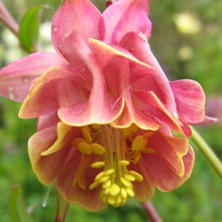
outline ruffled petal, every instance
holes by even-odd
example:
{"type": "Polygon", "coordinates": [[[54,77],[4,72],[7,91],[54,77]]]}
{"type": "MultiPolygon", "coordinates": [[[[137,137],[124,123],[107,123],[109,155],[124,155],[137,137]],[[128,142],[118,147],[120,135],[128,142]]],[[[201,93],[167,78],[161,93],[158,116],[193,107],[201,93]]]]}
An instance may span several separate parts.
{"type": "Polygon", "coordinates": [[[99,19],[101,15],[99,11],[90,1],[86,0],[64,0],[62,6],[58,9],[53,18],[52,25],[52,41],[55,48],[59,51],[58,49],[63,40],[73,32],[77,32],[81,35],[84,40],[86,40],[90,37],[99,38],[99,19]]]}
{"type": "Polygon", "coordinates": [[[105,25],[105,40],[103,41],[114,44],[118,44],[123,36],[128,32],[136,32],[137,34],[141,33],[143,35],[147,38],[149,38],[151,31],[151,23],[147,16],[148,16],[149,4],[149,0],[119,0],[114,3],[107,8],[102,15],[105,25]]]}
{"type": "Polygon", "coordinates": [[[143,176],[143,181],[141,182],[134,181],[133,184],[134,191],[135,193],[135,197],[138,201],[143,202],[150,200],[153,195],[154,195],[155,189],[155,184],[153,180],[150,176],[149,171],[148,173],[146,168],[145,170],[144,166],[140,161],[137,165],[133,165],[131,169],[131,170],[135,170],[133,171],[137,172],[143,176]],[[146,171],[146,172],[145,174],[144,171],[146,171]]]}
{"type": "Polygon", "coordinates": [[[48,149],[56,140],[57,136],[56,129],[56,125],[47,128],[36,133],[29,139],[28,146],[29,155],[33,170],[37,177],[38,177],[39,181],[45,185],[48,185],[53,183],[66,158],[66,155],[67,149],[63,149],[60,151],[50,156],[42,156],[41,153],[48,149]]]}
{"type": "Polygon", "coordinates": [[[88,100],[81,101],[72,105],[61,108],[58,113],[60,118],[67,124],[75,126],[86,125],[94,123],[103,123],[101,124],[112,122],[118,116],[122,109],[124,102],[122,98],[114,99],[107,90],[107,86],[105,82],[104,75],[102,71],[101,66],[95,58],[93,53],[86,43],[78,33],[71,33],[73,34],[66,38],[70,38],[74,40],[68,45],[64,44],[61,45],[63,56],[72,64],[80,63],[85,65],[85,69],[89,70],[92,83],[88,100]]]}
{"type": "Polygon", "coordinates": [[[28,93],[33,80],[40,76],[42,74],[49,68],[53,66],[64,67],[66,64],[65,60],[61,57],[54,53],[34,53],[23,58],[7,66],[0,70],[0,95],[8,98],[12,100],[20,102],[24,100],[28,93]]]}
{"type": "MultiPolygon", "coordinates": [[[[121,48],[115,47],[110,46],[98,40],[90,38],[89,41],[90,47],[103,70],[105,68],[110,71],[113,67],[107,68],[109,63],[114,57],[118,57],[122,58],[122,61],[127,60],[131,64],[131,69],[126,71],[124,78],[128,75],[127,79],[128,77],[131,80],[127,82],[133,85],[127,87],[133,87],[133,91],[144,91],[146,90],[155,92],[163,103],[166,108],[173,113],[176,113],[176,107],[174,97],[166,76],[159,65],[155,58],[149,49],[148,58],[146,62],[139,60],[130,53],[121,48]]],[[[117,63],[116,66],[120,66],[117,63]]],[[[122,85],[122,82],[118,83],[122,85]]]]}
{"type": "Polygon", "coordinates": [[[51,154],[59,151],[63,146],[65,138],[70,131],[72,127],[65,124],[61,122],[60,121],[57,125],[57,139],[56,139],[55,143],[46,150],[41,153],[42,156],[47,156],[51,154]]]}
{"type": "MultiPolygon", "coordinates": [[[[176,171],[178,170],[174,169],[172,169],[173,162],[175,158],[172,161],[171,165],[170,167],[170,162],[167,163],[164,157],[159,155],[159,153],[157,154],[153,154],[147,155],[149,154],[142,155],[143,162],[144,164],[144,168],[147,169],[150,174],[150,177],[154,180],[157,187],[159,189],[163,191],[170,191],[177,188],[178,187],[184,183],[190,176],[193,168],[194,162],[194,153],[192,147],[189,147],[188,152],[182,157],[184,172],[182,176],[177,175],[176,171]]],[[[161,148],[162,147],[161,143],[159,143],[161,148]]],[[[143,172],[146,173],[146,171],[143,172]]]]}
{"type": "Polygon", "coordinates": [[[46,115],[42,116],[39,117],[37,123],[37,130],[39,131],[49,127],[53,125],[55,125],[60,121],[58,117],[57,112],[53,111],[55,112],[52,112],[46,115]]]}
{"type": "Polygon", "coordinates": [[[57,189],[70,203],[77,204],[82,207],[88,210],[92,211],[96,211],[100,210],[106,206],[100,199],[100,194],[101,190],[100,188],[96,188],[92,190],[88,189],[89,185],[93,182],[94,178],[98,172],[88,166],[93,162],[93,157],[89,156],[82,155],[77,149],[70,157],[63,168],[61,172],[58,176],[56,185],[57,189]]]}
{"type": "Polygon", "coordinates": [[[176,102],[177,108],[180,118],[188,123],[193,124],[198,123],[203,121],[205,117],[205,107],[204,109],[205,103],[205,96],[204,92],[202,88],[196,81],[190,80],[178,80],[170,83],[170,85],[174,94],[176,102]]]}
{"type": "Polygon", "coordinates": [[[178,132],[187,136],[191,136],[191,131],[188,125],[179,121],[176,116],[175,116],[170,112],[168,111],[164,105],[160,100],[155,94],[154,92],[150,91],[146,92],[134,93],[134,97],[135,96],[138,103],[140,102],[140,110],[143,114],[144,115],[154,120],[161,125],[165,126],[169,126],[170,128],[175,130],[178,132]]]}
{"type": "Polygon", "coordinates": [[[115,126],[124,127],[136,122],[141,128],[146,129],[155,130],[159,128],[160,124],[168,124],[168,123],[179,131],[181,131],[179,122],[173,117],[173,113],[176,117],[176,107],[175,100],[167,79],[153,56],[151,56],[148,64],[142,62],[137,59],[128,52],[108,45],[98,40],[93,39],[89,39],[90,46],[101,66],[103,67],[105,76],[109,91],[114,95],[116,94],[117,98],[124,97],[126,101],[122,115],[114,122],[115,126]],[[159,109],[161,113],[154,118],[155,114],[153,107],[159,109]],[[164,112],[166,117],[167,118],[159,120],[161,119],[164,112]],[[152,109],[149,115],[150,106],[152,109]],[[165,119],[169,122],[164,123],[165,119]],[[145,96],[147,99],[143,100],[145,96]],[[149,101],[150,97],[152,102],[149,101]]]}
{"type": "Polygon", "coordinates": [[[155,153],[156,154],[150,154],[153,155],[158,156],[165,164],[168,168],[172,170],[177,176],[182,177],[184,174],[184,165],[182,157],[188,152],[188,140],[185,138],[181,138],[169,136],[163,134],[158,132],[156,132],[149,138],[148,147],[154,149],[155,153]]]}
{"type": "Polygon", "coordinates": [[[86,98],[85,91],[78,83],[76,75],[66,70],[59,68],[55,67],[48,70],[36,81],[28,95],[23,103],[19,113],[20,118],[33,118],[45,115],[57,110],[61,107],[70,105],[78,103],[86,98]]]}

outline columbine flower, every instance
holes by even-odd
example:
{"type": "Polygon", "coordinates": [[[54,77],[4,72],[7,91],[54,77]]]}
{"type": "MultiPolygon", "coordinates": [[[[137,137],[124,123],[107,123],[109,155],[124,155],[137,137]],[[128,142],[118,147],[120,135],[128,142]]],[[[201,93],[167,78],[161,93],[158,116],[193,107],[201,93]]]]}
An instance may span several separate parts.
{"type": "Polygon", "coordinates": [[[109,204],[116,206],[124,205],[129,197],[135,196],[138,200],[143,201],[150,199],[156,187],[161,190],[168,191],[174,189],[183,183],[190,175],[193,165],[194,157],[192,149],[188,143],[187,137],[191,135],[189,125],[203,121],[204,117],[204,105],[205,99],[203,91],[199,84],[191,80],[181,80],[169,82],[152,53],[147,42],[151,29],[151,23],[147,17],[148,5],[148,0],[120,0],[110,5],[102,14],[87,0],[65,0],[53,18],[52,27],[52,41],[57,53],[36,53],[22,59],[0,70],[0,94],[16,101],[24,101],[19,114],[23,118],[38,118],[38,132],[31,137],[29,144],[29,154],[34,171],[41,182],[46,185],[54,184],[57,189],[69,202],[78,204],[90,210],[97,210],[109,204]]]}

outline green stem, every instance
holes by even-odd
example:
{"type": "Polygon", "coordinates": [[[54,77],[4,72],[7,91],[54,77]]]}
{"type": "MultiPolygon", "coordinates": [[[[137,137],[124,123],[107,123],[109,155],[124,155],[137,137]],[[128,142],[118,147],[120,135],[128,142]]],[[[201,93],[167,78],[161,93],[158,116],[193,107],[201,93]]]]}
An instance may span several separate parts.
{"type": "Polygon", "coordinates": [[[66,217],[68,212],[69,207],[69,203],[63,198],[59,192],[57,192],[57,211],[56,215],[55,222],[65,222],[66,217]]]}
{"type": "Polygon", "coordinates": [[[216,155],[211,148],[204,140],[197,131],[193,128],[192,129],[192,135],[191,139],[194,143],[199,149],[203,154],[209,162],[220,177],[222,180],[222,164],[218,157],[216,155]]]}

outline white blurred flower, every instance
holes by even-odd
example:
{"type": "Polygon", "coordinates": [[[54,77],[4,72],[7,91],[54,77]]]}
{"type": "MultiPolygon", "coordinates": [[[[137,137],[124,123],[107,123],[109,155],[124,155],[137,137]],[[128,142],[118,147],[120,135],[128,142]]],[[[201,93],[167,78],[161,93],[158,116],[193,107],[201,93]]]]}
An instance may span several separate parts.
{"type": "Polygon", "coordinates": [[[183,34],[188,35],[192,35],[197,33],[201,30],[202,26],[201,22],[193,15],[189,13],[178,13],[180,14],[176,14],[173,18],[173,20],[176,25],[178,31],[183,34]]]}
{"type": "Polygon", "coordinates": [[[38,50],[38,51],[42,51],[53,52],[55,51],[52,45],[51,40],[51,22],[45,22],[40,25],[39,33],[38,50]]]}
{"type": "Polygon", "coordinates": [[[193,50],[190,46],[184,45],[186,46],[183,46],[179,49],[178,54],[179,59],[184,61],[187,60],[191,59],[193,55],[193,50]]]}
{"type": "Polygon", "coordinates": [[[17,38],[10,30],[6,29],[3,29],[1,35],[2,33],[2,43],[3,55],[5,63],[9,63],[16,60],[22,56],[22,52],[20,48],[17,46],[19,46],[19,42],[17,38]]]}

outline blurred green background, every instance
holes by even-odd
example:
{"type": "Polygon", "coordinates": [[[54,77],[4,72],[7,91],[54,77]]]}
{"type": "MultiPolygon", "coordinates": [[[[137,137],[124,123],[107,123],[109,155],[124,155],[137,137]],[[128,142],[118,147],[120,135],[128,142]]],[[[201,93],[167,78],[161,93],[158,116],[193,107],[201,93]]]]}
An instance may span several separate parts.
{"type": "MultiPolygon", "coordinates": [[[[151,0],[150,17],[153,23],[153,30],[150,42],[153,51],[164,70],[170,79],[192,78],[200,82],[206,93],[209,103],[207,107],[209,112],[218,116],[222,116],[221,96],[222,92],[222,0],[189,0],[185,1],[179,0],[151,0]]],[[[27,154],[27,140],[35,131],[35,121],[18,119],[17,115],[20,105],[0,97],[0,191],[1,195],[0,202],[0,222],[8,222],[8,195],[11,187],[15,184],[21,185],[25,202],[35,222],[52,221],[56,210],[54,189],[50,192],[46,208],[41,207],[47,189],[39,183],[32,171],[27,154]]],[[[165,222],[205,222],[222,222],[222,182],[199,151],[195,148],[196,158],[194,170],[190,180],[177,190],[169,193],[162,193],[157,190],[152,202],[165,222]]],[[[72,205],[67,218],[67,222],[78,221],[102,222],[106,220],[110,222],[139,222],[148,221],[143,209],[139,203],[132,200],[125,206],[117,209],[110,207],[98,213],[91,213],[72,205]]],[[[18,22],[29,7],[45,3],[49,5],[49,9],[43,11],[41,15],[41,26],[40,49],[50,50],[49,40],[50,36],[49,30],[51,17],[60,3],[60,0],[2,0],[18,22]]],[[[17,40],[6,28],[0,25],[0,67],[26,54],[19,47],[17,40]]],[[[203,126],[198,128],[199,131],[217,154],[222,160],[222,150],[221,123],[220,118],[218,123],[210,126],[203,126]]],[[[96,0],[102,10],[103,0],[96,0]]]]}

